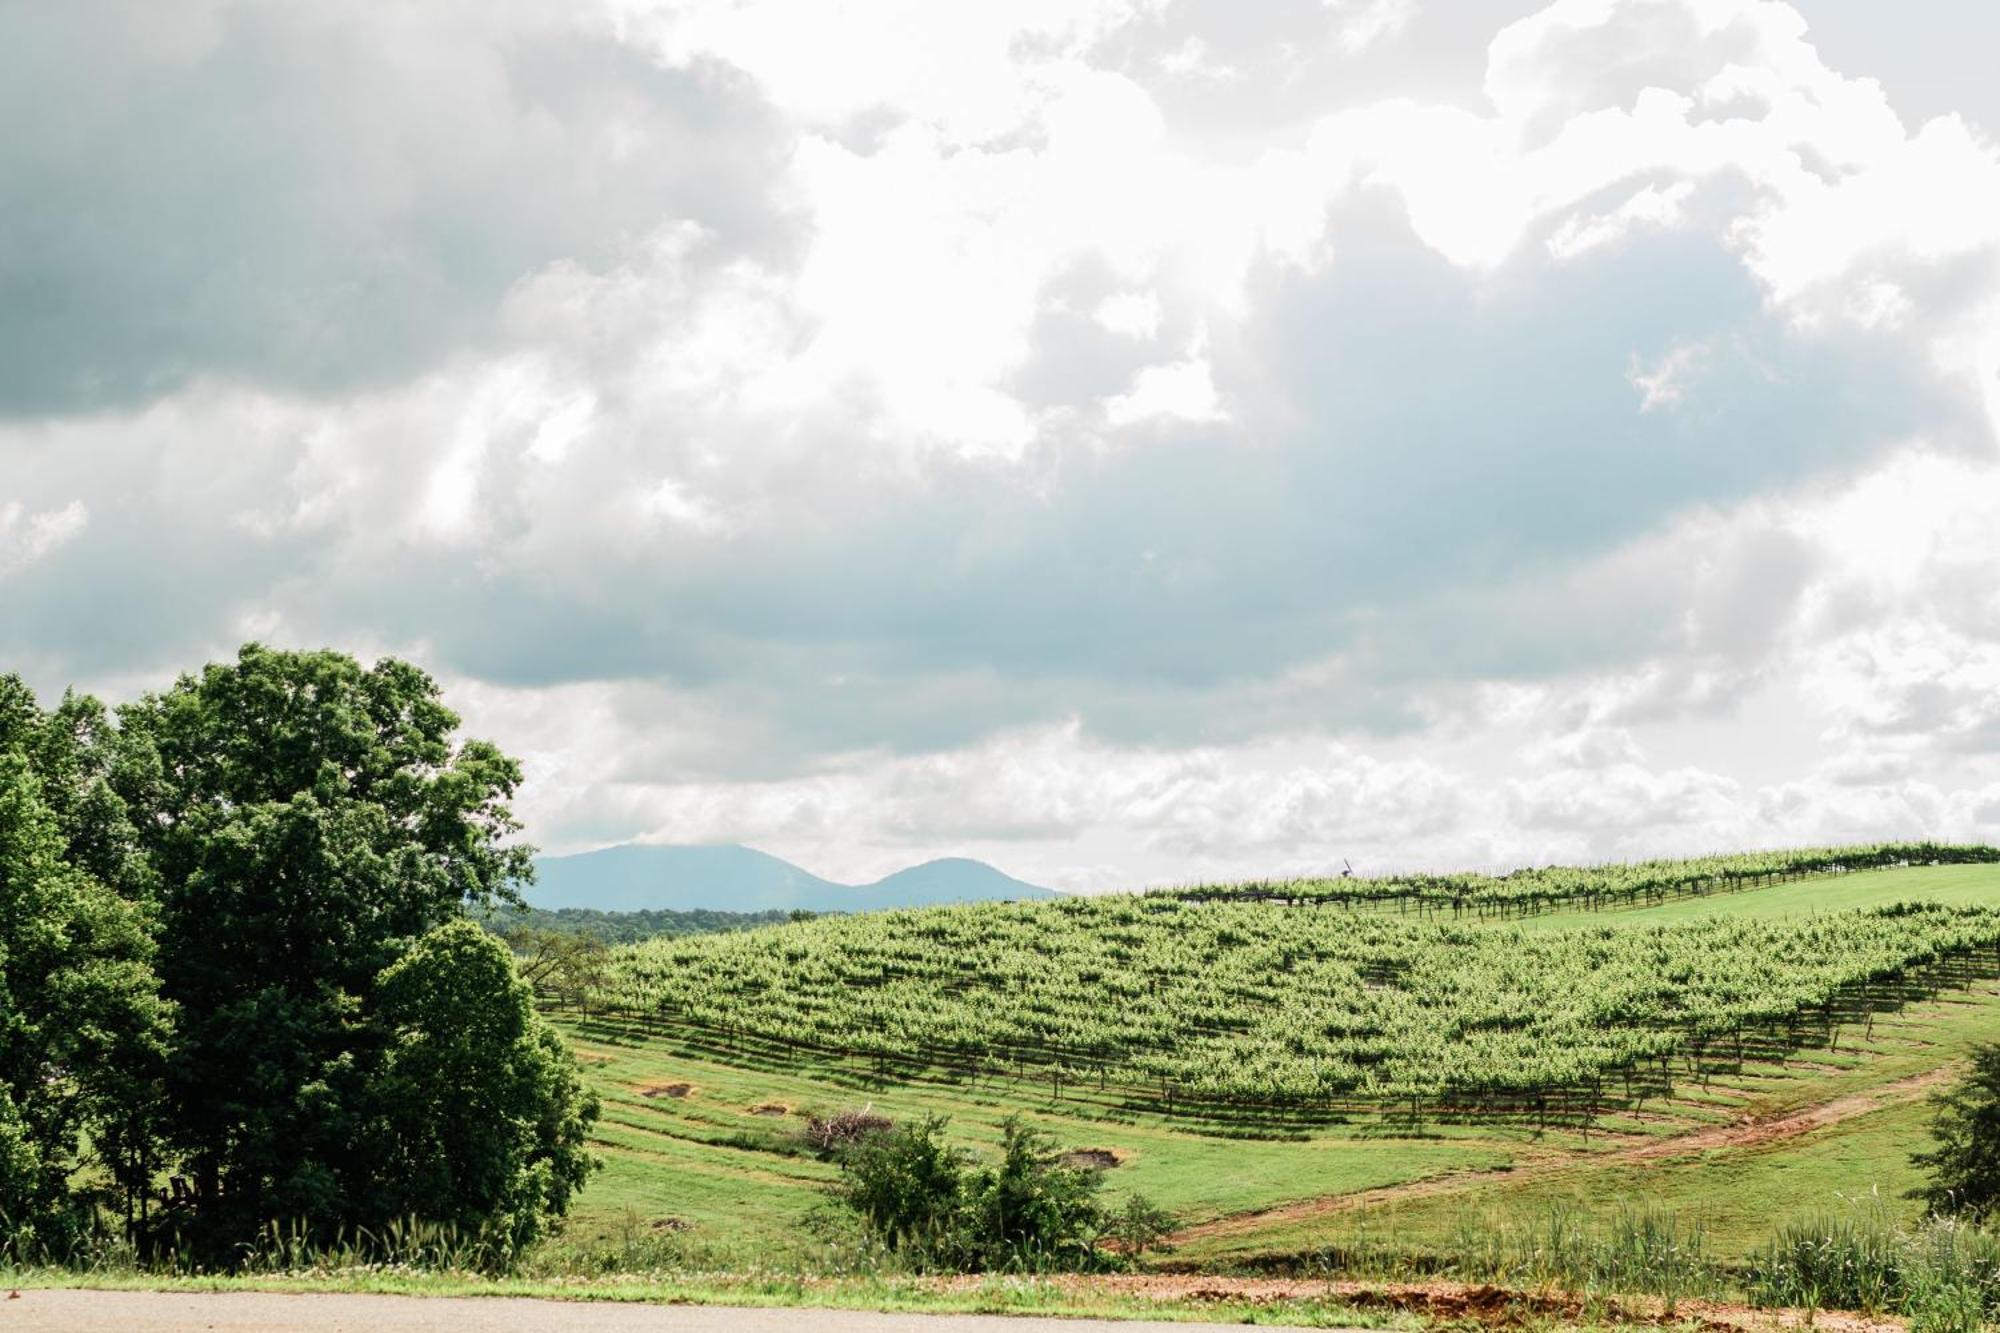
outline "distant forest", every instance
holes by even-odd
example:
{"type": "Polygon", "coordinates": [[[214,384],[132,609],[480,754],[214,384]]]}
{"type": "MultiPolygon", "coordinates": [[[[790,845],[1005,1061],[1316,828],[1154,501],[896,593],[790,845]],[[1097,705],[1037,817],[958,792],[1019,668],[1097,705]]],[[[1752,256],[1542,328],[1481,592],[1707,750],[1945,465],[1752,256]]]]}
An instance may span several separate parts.
{"type": "Polygon", "coordinates": [[[545,931],[594,939],[611,946],[656,938],[725,933],[813,918],[824,914],[800,910],[771,910],[745,913],[705,909],[685,911],[659,910],[612,911],[577,908],[550,910],[531,908],[494,908],[475,914],[488,929],[505,937],[524,931],[545,931]]]}

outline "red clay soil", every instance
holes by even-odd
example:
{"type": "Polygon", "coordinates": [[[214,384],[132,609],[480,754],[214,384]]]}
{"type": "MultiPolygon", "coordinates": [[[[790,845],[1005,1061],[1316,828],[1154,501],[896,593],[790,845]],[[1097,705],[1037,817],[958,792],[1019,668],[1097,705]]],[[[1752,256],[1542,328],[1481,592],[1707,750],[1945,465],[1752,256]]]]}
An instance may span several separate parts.
{"type": "Polygon", "coordinates": [[[697,1090],[694,1084],[684,1082],[649,1085],[639,1089],[640,1095],[648,1099],[655,1099],[663,1097],[682,1099],[692,1096],[697,1090]]]}
{"type": "MultiPolygon", "coordinates": [[[[1561,1324],[1620,1325],[1679,1329],[1698,1328],[1717,1333],[1770,1333],[1775,1330],[1809,1326],[1803,1311],[1767,1310],[1719,1302],[1682,1300],[1669,1315],[1665,1301],[1655,1298],[1590,1299],[1554,1290],[1526,1291],[1463,1282],[1397,1283],[1155,1274],[1058,1277],[1052,1280],[1068,1289],[1167,1302],[1205,1302],[1278,1306],[1299,1301],[1410,1313],[1428,1320],[1500,1329],[1561,1324]]],[[[1905,1333],[1902,1321],[1820,1310],[1811,1317],[1810,1326],[1825,1333],[1905,1333]]],[[[946,1285],[975,1285],[981,1278],[945,1279],[946,1285]]]]}
{"type": "Polygon", "coordinates": [[[1170,1239],[1176,1243],[1257,1230],[1276,1223],[1304,1220],[1377,1204],[1448,1193],[1490,1181],[1516,1181],[1583,1164],[1594,1165],[1659,1161],[1713,1150],[1747,1148],[1791,1138],[1893,1105],[1915,1101],[1958,1075],[1960,1066],[1954,1064],[1801,1110],[1770,1116],[1747,1118],[1666,1138],[1644,1140],[1608,1151],[1556,1153],[1517,1163],[1509,1169],[1457,1171],[1397,1186],[1289,1203],[1263,1210],[1234,1214],[1184,1229],[1170,1239]]]}

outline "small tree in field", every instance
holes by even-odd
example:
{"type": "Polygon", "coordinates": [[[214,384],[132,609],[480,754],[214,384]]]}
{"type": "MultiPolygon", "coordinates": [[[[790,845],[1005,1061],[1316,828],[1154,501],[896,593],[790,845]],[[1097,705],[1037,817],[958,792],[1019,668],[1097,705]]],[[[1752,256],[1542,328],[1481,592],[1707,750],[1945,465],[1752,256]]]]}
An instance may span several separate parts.
{"type": "Polygon", "coordinates": [[[1911,1157],[1914,1164],[1930,1172],[1930,1182],[1911,1193],[1936,1213],[1962,1215],[1981,1221],[2000,1213],[2000,1046],[1989,1045],[1974,1049],[1971,1072],[1957,1086],[1934,1097],[1932,1131],[1938,1147],[1911,1157]]]}
{"type": "Polygon", "coordinates": [[[521,977],[536,991],[550,994],[579,1009],[586,1007],[591,991],[604,983],[609,947],[601,940],[588,935],[524,926],[504,933],[502,937],[513,951],[521,977]]]}
{"type": "Polygon", "coordinates": [[[835,1191],[884,1247],[921,1267],[979,1271],[1093,1271],[1117,1263],[1117,1256],[1098,1245],[1105,1238],[1119,1240],[1127,1258],[1135,1258],[1170,1230],[1172,1219],[1143,1199],[1133,1199],[1122,1214],[1109,1213],[1098,1198],[1101,1176],[1096,1170],[1065,1164],[1053,1141],[1015,1116],[1003,1122],[999,1159],[987,1165],[945,1141],[946,1120],[935,1115],[864,1135],[840,1151],[842,1178],[835,1191]]]}
{"type": "Polygon", "coordinates": [[[1175,1230],[1176,1218],[1144,1196],[1135,1194],[1128,1198],[1123,1208],[1110,1215],[1109,1228],[1111,1236],[1118,1242],[1127,1258],[1137,1260],[1149,1250],[1162,1244],[1175,1230]]]}
{"type": "Polygon", "coordinates": [[[591,1169],[585,1134],[598,1113],[597,1099],[581,1085],[573,1059],[559,1037],[534,1011],[530,989],[517,975],[508,948],[468,919],[433,930],[380,976],[375,1015],[390,1036],[382,1070],[372,1090],[380,1205],[388,1214],[441,1222],[479,1240],[499,1258],[521,1252],[564,1212],[591,1169]]]}

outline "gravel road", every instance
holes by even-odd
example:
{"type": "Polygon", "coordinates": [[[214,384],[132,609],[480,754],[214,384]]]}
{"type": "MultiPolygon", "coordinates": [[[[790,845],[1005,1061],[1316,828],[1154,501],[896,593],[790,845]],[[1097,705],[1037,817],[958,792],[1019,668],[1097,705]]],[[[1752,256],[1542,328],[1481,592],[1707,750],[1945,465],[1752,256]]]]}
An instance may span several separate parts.
{"type": "Polygon", "coordinates": [[[272,1333],[297,1329],[310,1333],[626,1333],[951,1333],[1189,1333],[1191,1325],[1011,1317],[568,1302],[520,1299],[257,1293],[156,1293],[125,1291],[23,1290],[18,1297],[0,1300],[0,1333],[31,1330],[70,1333],[272,1333]]]}

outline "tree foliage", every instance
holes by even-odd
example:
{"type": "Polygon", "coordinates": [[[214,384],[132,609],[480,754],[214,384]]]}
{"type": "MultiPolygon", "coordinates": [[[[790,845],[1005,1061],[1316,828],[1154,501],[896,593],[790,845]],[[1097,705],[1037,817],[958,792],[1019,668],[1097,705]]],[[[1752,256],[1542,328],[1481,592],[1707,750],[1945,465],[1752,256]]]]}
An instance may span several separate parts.
{"type": "Polygon", "coordinates": [[[1981,1221],[2000,1215],[2000,1044],[1975,1048],[1970,1071],[1962,1081],[1934,1098],[1933,1136],[1937,1146],[1930,1151],[1913,1155],[1914,1164],[1930,1173],[1928,1183],[1912,1192],[1936,1213],[1958,1215],[1981,1221]]]}
{"type": "Polygon", "coordinates": [[[682,911],[658,909],[619,911],[567,907],[554,910],[529,907],[478,914],[483,923],[507,940],[522,932],[593,938],[607,945],[626,944],[648,939],[738,931],[810,919],[823,914],[801,909],[775,909],[751,912],[699,909],[682,911]]]}
{"type": "Polygon", "coordinates": [[[508,952],[466,918],[466,909],[516,906],[532,865],[508,806],[521,771],[493,745],[457,738],[458,720],[424,672],[392,659],[368,668],[337,652],[278,652],[250,644],[234,662],[214,664],[112,714],[90,697],[70,696],[45,713],[18,678],[0,678],[0,1248],[51,1254],[92,1225],[99,1181],[122,1190],[129,1225],[227,1263],[271,1223],[304,1237],[408,1217],[446,1224],[511,1254],[564,1210],[588,1170],[584,1133],[597,1111],[565,1049],[537,1017],[508,952]]]}
{"type": "MultiPolygon", "coordinates": [[[[1095,1170],[1064,1164],[1051,1138],[1014,1116],[1004,1121],[998,1160],[987,1164],[946,1141],[947,1119],[933,1115],[863,1136],[842,1151],[836,1196],[859,1216],[866,1230],[882,1245],[916,1266],[963,1271],[1080,1271],[1105,1267],[1113,1257],[1097,1243],[1114,1230],[1119,1215],[1108,1211],[1099,1200],[1100,1175],[1095,1170]]],[[[1142,1199],[1126,1210],[1147,1226],[1165,1227],[1165,1215],[1142,1199]]],[[[1147,1244],[1158,1239],[1159,1231],[1150,1231],[1147,1244]]]]}
{"type": "Polygon", "coordinates": [[[552,995],[569,1004],[582,1007],[605,981],[609,947],[595,936],[529,926],[513,928],[502,937],[513,954],[521,976],[532,988],[552,995]]]}
{"type": "Polygon", "coordinates": [[[597,1100],[583,1088],[568,1049],[534,1011],[530,989],[518,975],[506,947],[470,921],[458,920],[434,930],[383,972],[377,989],[376,1014],[390,1042],[372,1093],[375,1172],[382,1186],[379,1206],[392,1215],[421,1217],[451,1225],[502,1255],[517,1254],[541,1235],[549,1219],[562,1214],[592,1168],[584,1137],[597,1112],[597,1100]]]}
{"type": "MultiPolygon", "coordinates": [[[[158,886],[161,990],[179,1011],[164,1084],[164,1141],[186,1175],[171,1225],[177,1237],[212,1257],[228,1255],[273,1219],[310,1229],[378,1225],[408,1204],[370,1144],[375,1088],[390,1062],[396,1024],[376,1011],[376,989],[418,937],[459,917],[467,904],[513,903],[532,866],[507,803],[521,778],[517,764],[488,743],[456,739],[459,720],[423,671],[393,659],[366,668],[338,652],[278,652],[250,644],[234,662],[213,665],[121,710],[113,779],[158,886]]],[[[553,1097],[573,1092],[558,1080],[546,1086],[553,1097]]]]}
{"type": "Polygon", "coordinates": [[[116,804],[72,744],[73,705],[44,717],[17,678],[0,679],[0,1252],[19,1257],[61,1256],[93,1225],[93,1199],[79,1188],[79,1172],[94,1159],[107,1166],[114,1181],[133,1183],[147,1170],[148,1120],[169,1021],[150,964],[152,946],[144,904],[123,899],[92,870],[139,884],[115,835],[116,804]]]}

